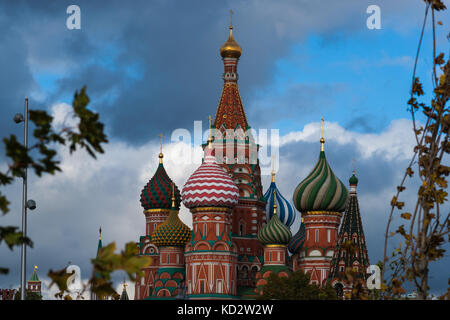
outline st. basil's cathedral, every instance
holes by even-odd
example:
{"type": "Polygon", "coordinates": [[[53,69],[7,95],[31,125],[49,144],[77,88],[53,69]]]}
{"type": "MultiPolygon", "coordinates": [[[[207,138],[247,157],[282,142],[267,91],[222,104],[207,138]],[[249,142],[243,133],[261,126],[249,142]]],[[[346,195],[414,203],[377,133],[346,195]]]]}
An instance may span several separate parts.
{"type": "Polygon", "coordinates": [[[253,298],[262,293],[270,273],[282,277],[299,270],[310,273],[310,282],[320,286],[330,283],[341,298],[350,292],[353,284],[348,282],[344,272],[351,267],[356,277],[365,281],[369,262],[356,191],[358,180],[354,173],[349,180],[350,192],[332,170],[325,156],[325,141],[323,137],[323,119],[318,161],[309,175],[298,184],[292,195],[294,207],[281,193],[276,185],[275,172],[272,172],[272,182],[264,194],[261,179],[261,172],[257,155],[258,146],[251,137],[242,136],[239,132],[250,130],[239,92],[237,66],[242,50],[233,37],[233,28],[230,24],[228,40],[219,48],[224,65],[222,93],[207,143],[203,145],[204,153],[202,164],[190,176],[181,190],[174,184],[164,167],[162,149],[159,155],[159,164],[155,173],[141,192],[140,201],[144,211],[147,233],[139,238],[139,254],[151,257],[152,264],[143,270],[145,276],[136,278],[135,299],[244,299],[253,298]],[[192,217],[192,230],[180,220],[178,215],[181,203],[190,210],[192,217]],[[236,134],[233,142],[234,158],[223,156],[230,142],[224,133],[232,129],[236,134]],[[296,218],[301,220],[299,230],[294,234],[290,228],[296,218]],[[219,131],[223,139],[211,135],[212,128],[219,131]]]}

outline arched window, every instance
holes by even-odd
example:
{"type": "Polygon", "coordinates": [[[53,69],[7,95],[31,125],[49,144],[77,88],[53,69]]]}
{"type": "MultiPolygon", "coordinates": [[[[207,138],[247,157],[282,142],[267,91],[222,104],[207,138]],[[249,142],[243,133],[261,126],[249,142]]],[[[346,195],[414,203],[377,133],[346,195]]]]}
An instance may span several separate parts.
{"type": "Polygon", "coordinates": [[[317,228],[315,231],[315,242],[319,242],[319,231],[317,228]]]}
{"type": "Polygon", "coordinates": [[[241,279],[248,279],[248,268],[247,266],[243,266],[241,272],[241,279]]]}
{"type": "Polygon", "coordinates": [[[329,229],[328,228],[327,233],[328,243],[332,242],[331,241],[331,230],[329,229]]]}

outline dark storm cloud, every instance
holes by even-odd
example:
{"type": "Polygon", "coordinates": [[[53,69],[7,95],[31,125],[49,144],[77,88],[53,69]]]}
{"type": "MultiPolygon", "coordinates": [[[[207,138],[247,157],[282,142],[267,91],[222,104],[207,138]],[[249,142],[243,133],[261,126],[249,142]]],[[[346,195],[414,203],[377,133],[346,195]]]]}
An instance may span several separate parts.
{"type": "MultiPolygon", "coordinates": [[[[30,68],[36,73],[52,73],[58,76],[54,93],[46,92],[47,99],[41,103],[48,106],[63,98],[71,97],[74,91],[84,84],[88,84],[88,93],[96,104],[91,105],[101,113],[110,134],[131,143],[142,143],[159,132],[168,132],[180,127],[191,129],[193,120],[206,119],[208,114],[214,114],[220,96],[222,65],[218,50],[228,35],[229,9],[234,8],[235,37],[244,50],[239,65],[240,87],[246,102],[252,90],[260,89],[272,81],[275,60],[287,53],[292,43],[301,41],[309,32],[331,36],[338,31],[349,33],[365,28],[365,9],[368,5],[363,1],[356,5],[352,1],[320,3],[312,5],[309,1],[286,1],[275,4],[270,1],[247,1],[208,2],[198,1],[133,1],[126,4],[122,1],[78,1],[81,11],[81,30],[68,31],[65,26],[66,8],[73,3],[66,1],[18,1],[2,3],[6,13],[2,18],[8,32],[4,33],[11,40],[1,44],[15,55],[7,63],[8,74],[15,73],[20,81],[10,81],[9,77],[1,77],[9,83],[4,87],[6,101],[1,105],[11,105],[30,91],[35,82],[29,72],[30,68]],[[123,72],[134,67],[132,72],[123,72]],[[99,98],[108,95],[107,99],[99,98]]],[[[248,111],[254,127],[258,125],[258,105],[249,103],[248,111]]],[[[384,6],[391,9],[401,6],[385,2],[384,6]]]]}

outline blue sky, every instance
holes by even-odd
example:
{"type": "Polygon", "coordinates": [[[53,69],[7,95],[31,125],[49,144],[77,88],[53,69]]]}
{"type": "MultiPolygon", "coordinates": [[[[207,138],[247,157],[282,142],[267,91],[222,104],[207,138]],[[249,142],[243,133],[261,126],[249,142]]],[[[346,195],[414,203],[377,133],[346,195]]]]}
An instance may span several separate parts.
{"type": "MultiPolygon", "coordinates": [[[[83,156],[62,156],[64,173],[41,180],[31,178],[30,191],[43,209],[31,218],[30,233],[37,246],[29,251],[30,263],[39,265],[42,270],[64,266],[70,259],[89,269],[89,258],[95,253],[98,225],[102,224],[106,241],[116,241],[119,246],[128,241],[136,241],[144,231],[144,221],[138,201],[140,190],[154,173],[159,145],[158,132],[168,136],[177,128],[192,130],[194,120],[205,120],[215,112],[221,91],[223,66],[218,51],[228,35],[229,9],[233,8],[234,37],[244,50],[238,66],[240,91],[250,125],[254,128],[277,128],[288,141],[280,150],[280,169],[277,182],[284,196],[290,198],[295,187],[311,170],[318,156],[319,123],[322,116],[326,119],[327,159],[344,184],[351,175],[352,159],[356,160],[360,182],[360,203],[372,263],[381,259],[380,244],[390,199],[411,154],[413,143],[407,109],[413,67],[425,5],[422,0],[374,1],[358,0],[310,2],[297,0],[271,1],[137,1],[125,4],[121,1],[78,1],[82,16],[81,30],[67,30],[65,23],[68,1],[13,1],[0,4],[0,53],[0,69],[0,136],[22,133],[9,119],[22,109],[24,96],[30,96],[31,108],[44,108],[59,118],[66,102],[70,105],[74,91],[86,85],[91,104],[105,123],[110,142],[105,155],[96,163],[83,156]],[[381,30],[368,30],[366,8],[371,3],[381,7],[381,30]],[[54,251],[64,252],[56,257],[54,251]]],[[[416,75],[424,82],[425,99],[430,99],[432,58],[430,29],[427,27],[416,75]]],[[[170,154],[176,154],[175,145],[167,143],[167,170],[180,188],[194,170],[196,165],[177,166],[170,163],[170,154]]],[[[19,251],[10,252],[2,246],[0,253],[11,269],[10,275],[0,278],[0,287],[17,284],[19,251]]],[[[444,25],[437,27],[437,49],[449,54],[449,11],[435,15],[444,25]]],[[[449,256],[436,267],[432,282],[433,291],[442,292],[447,288],[449,256]]],[[[6,190],[13,203],[12,213],[4,217],[2,223],[19,225],[20,184],[6,190]]],[[[404,196],[412,202],[415,184],[411,181],[411,192],[404,196]]],[[[264,176],[263,183],[267,187],[271,177],[264,176]]],[[[189,214],[185,209],[181,215],[189,221],[189,214]]],[[[5,157],[0,153],[0,168],[4,163],[5,157]]]]}

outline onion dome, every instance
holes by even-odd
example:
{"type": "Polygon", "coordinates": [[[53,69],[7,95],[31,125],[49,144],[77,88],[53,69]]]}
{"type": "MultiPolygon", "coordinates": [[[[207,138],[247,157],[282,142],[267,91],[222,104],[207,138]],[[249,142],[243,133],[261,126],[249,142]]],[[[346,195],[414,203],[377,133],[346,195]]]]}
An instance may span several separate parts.
{"type": "MultiPolygon", "coordinates": [[[[277,209],[276,200],[273,206],[273,214],[269,222],[264,226],[260,229],[257,235],[257,239],[264,245],[287,245],[292,237],[292,234],[290,230],[279,218],[276,209],[277,209]]],[[[276,199],[276,194],[275,195],[274,199],[276,199]]],[[[274,194],[276,191],[274,189],[274,194]]]]}
{"type": "Polygon", "coordinates": [[[225,43],[221,46],[220,50],[220,54],[223,58],[230,57],[234,58],[238,58],[241,56],[242,50],[241,48],[234,39],[232,32],[233,28],[233,27],[230,23],[229,31],[230,29],[229,37],[225,43]]]}
{"type": "Polygon", "coordinates": [[[344,184],[335,176],[325,157],[324,146],[325,141],[323,136],[320,141],[321,143],[321,150],[317,164],[312,171],[296,188],[293,195],[294,204],[298,211],[302,212],[315,211],[322,211],[341,212],[345,209],[346,201],[348,197],[348,191],[344,184]]]}
{"type": "Polygon", "coordinates": [[[176,198],[172,196],[172,206],[171,210],[167,219],[154,230],[151,237],[151,240],[156,246],[161,247],[167,246],[184,247],[186,243],[190,240],[191,232],[188,226],[181,221],[178,216],[178,209],[174,206],[176,206],[176,198]]]}
{"type": "Polygon", "coordinates": [[[200,166],[190,177],[185,184],[182,191],[182,201],[187,208],[206,207],[225,207],[232,208],[238,203],[239,195],[239,190],[227,172],[222,167],[217,164],[214,154],[214,150],[211,146],[211,141],[205,149],[205,154],[204,161],[200,166]]]}
{"type": "Polygon", "coordinates": [[[358,181],[358,179],[355,175],[355,171],[353,169],[353,175],[350,177],[349,182],[350,185],[357,185],[358,181]]]}
{"type": "MultiPolygon", "coordinates": [[[[141,192],[140,201],[142,206],[144,210],[155,209],[171,209],[171,187],[172,181],[166,172],[162,162],[163,156],[162,151],[159,155],[159,159],[160,159],[158,167],[153,177],[149,181],[146,185],[141,192]]],[[[175,184],[175,208],[178,209],[180,208],[181,198],[180,192],[177,186],[175,184]]]]}
{"type": "Polygon", "coordinates": [[[273,208],[275,201],[275,194],[276,196],[276,201],[278,204],[278,209],[277,213],[279,218],[287,227],[291,226],[295,219],[295,211],[293,207],[289,201],[282,196],[277,187],[275,181],[275,174],[276,173],[272,172],[272,181],[269,187],[264,196],[267,202],[266,205],[266,217],[268,222],[270,220],[273,214],[273,208]]]}
{"type": "Polygon", "coordinates": [[[292,238],[288,245],[288,250],[293,254],[298,254],[303,247],[305,240],[305,232],[306,234],[304,222],[302,220],[300,227],[298,231],[292,238]]]}

